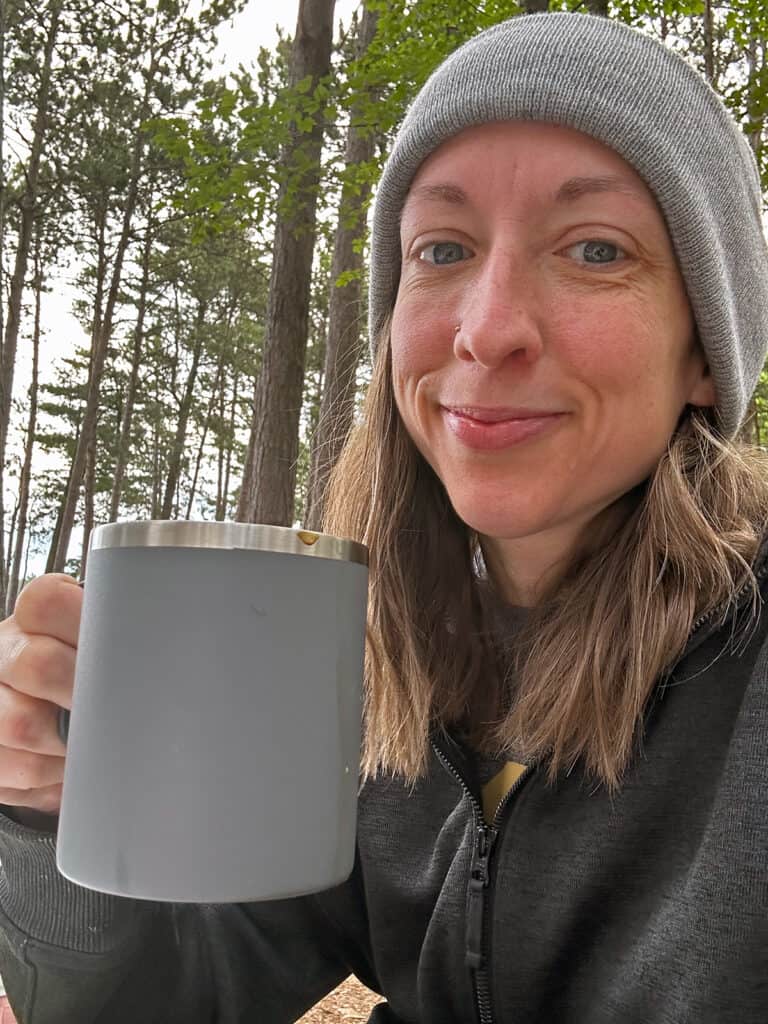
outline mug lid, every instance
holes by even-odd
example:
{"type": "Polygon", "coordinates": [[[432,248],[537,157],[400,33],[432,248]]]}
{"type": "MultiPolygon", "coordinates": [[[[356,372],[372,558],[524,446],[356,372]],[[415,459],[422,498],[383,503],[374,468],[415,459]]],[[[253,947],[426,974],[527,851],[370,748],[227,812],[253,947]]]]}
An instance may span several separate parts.
{"type": "Polygon", "coordinates": [[[95,527],[90,536],[89,551],[111,548],[148,547],[175,547],[256,550],[305,555],[353,562],[368,566],[368,548],[358,542],[312,531],[278,526],[221,521],[186,521],[148,520],[117,522],[95,527]]]}

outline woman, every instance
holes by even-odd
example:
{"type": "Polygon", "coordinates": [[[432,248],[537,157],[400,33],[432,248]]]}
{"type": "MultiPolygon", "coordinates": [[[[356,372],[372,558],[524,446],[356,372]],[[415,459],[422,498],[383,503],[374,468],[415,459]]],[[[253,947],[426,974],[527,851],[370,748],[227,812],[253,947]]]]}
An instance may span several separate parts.
{"type": "Polygon", "coordinates": [[[3,800],[0,968],[21,1021],[132,1022],[138,977],[145,1021],[287,1022],[293,1020],[351,971],[384,996],[371,1021],[400,1024],[676,1022],[757,1024],[766,1020],[768,961],[766,742],[768,738],[763,534],[768,498],[764,461],[733,443],[764,360],[768,292],[759,180],[749,148],[707,84],[670,52],[626,27],[588,16],[544,15],[515,19],[480,35],[450,57],[426,85],[406,119],[378,189],[372,239],[371,326],[377,354],[365,414],[335,471],[326,527],[364,539],[373,554],[366,732],[356,865],[349,882],[325,894],[269,904],[179,907],[122,900],[79,889],[55,874],[52,835],[24,826],[26,808],[56,812],[63,751],[56,738],[55,713],[69,701],[81,594],[61,576],[31,583],[3,630],[3,800]],[[22,763],[18,748],[33,751],[36,788],[22,794],[11,779],[22,763]]]}

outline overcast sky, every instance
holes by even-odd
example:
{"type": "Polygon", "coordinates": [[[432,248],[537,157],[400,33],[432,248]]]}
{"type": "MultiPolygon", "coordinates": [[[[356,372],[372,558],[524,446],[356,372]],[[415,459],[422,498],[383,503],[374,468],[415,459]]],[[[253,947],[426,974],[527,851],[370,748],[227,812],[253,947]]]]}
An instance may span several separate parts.
{"type": "MultiPolygon", "coordinates": [[[[248,65],[262,45],[271,49],[277,41],[276,24],[280,25],[287,33],[294,34],[298,8],[298,0],[248,0],[245,9],[228,25],[224,25],[219,33],[219,44],[215,56],[221,62],[224,69],[235,69],[241,63],[248,65]]],[[[359,6],[360,0],[336,0],[334,20],[336,31],[340,20],[348,26],[353,11],[359,6]]]]}

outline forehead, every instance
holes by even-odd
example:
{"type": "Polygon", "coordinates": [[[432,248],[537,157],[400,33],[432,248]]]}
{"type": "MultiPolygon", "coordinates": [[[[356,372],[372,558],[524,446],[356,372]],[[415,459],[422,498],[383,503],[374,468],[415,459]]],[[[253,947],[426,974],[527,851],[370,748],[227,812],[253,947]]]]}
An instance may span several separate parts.
{"type": "Polygon", "coordinates": [[[413,203],[435,199],[459,204],[473,188],[486,187],[491,179],[501,179],[506,186],[522,191],[547,191],[555,198],[565,202],[581,198],[584,194],[598,192],[616,192],[656,207],[655,199],[637,172],[616,152],[590,136],[568,127],[540,122],[508,121],[473,126],[446,140],[429,155],[419,168],[411,184],[405,203],[405,211],[413,203]]]}

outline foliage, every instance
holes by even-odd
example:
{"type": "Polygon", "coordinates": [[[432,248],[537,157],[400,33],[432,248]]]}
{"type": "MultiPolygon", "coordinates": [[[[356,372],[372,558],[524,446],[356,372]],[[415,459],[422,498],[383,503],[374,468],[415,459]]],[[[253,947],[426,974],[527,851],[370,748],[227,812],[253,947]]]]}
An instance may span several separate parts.
{"type": "MultiPolygon", "coordinates": [[[[361,276],[352,269],[331,280],[332,237],[338,224],[355,224],[409,103],[434,68],[454,49],[481,29],[522,13],[521,4],[506,0],[367,0],[378,13],[377,35],[364,55],[356,51],[357,16],[337,33],[331,75],[312,87],[310,80],[288,81],[289,38],[257,53],[253,63],[224,78],[213,75],[209,58],[217,26],[244,6],[245,0],[207,0],[194,18],[179,0],[120,0],[98,5],[82,0],[45,0],[37,6],[8,0],[4,7],[2,189],[0,193],[0,292],[5,298],[16,252],[46,31],[54,7],[61,12],[35,216],[45,243],[45,276],[66,281],[78,295],[72,308],[89,339],[103,327],[107,298],[136,159],[137,192],[117,294],[99,405],[93,499],[96,522],[106,520],[120,450],[122,417],[130,400],[135,410],[129,430],[127,469],[119,503],[120,516],[158,515],[164,491],[173,483],[173,515],[233,515],[245,454],[254,383],[259,372],[275,218],[296,203],[303,176],[301,149],[292,160],[283,159],[290,141],[308,133],[318,113],[326,124],[297,480],[297,502],[301,513],[322,388],[330,290],[361,276]],[[348,165],[343,150],[350,123],[376,140],[373,159],[348,165]],[[137,378],[131,382],[140,304],[145,303],[137,378]],[[151,254],[145,283],[142,274],[142,246],[149,232],[151,254]],[[173,480],[174,451],[178,454],[178,480],[173,480]]],[[[704,72],[746,131],[768,189],[765,122],[768,105],[768,7],[760,0],[733,0],[707,8],[702,0],[609,0],[608,15],[658,37],[704,72]]],[[[81,425],[93,351],[73,345],[55,364],[43,353],[47,381],[42,397],[31,513],[34,546],[52,533],[81,425]]],[[[755,439],[768,440],[768,380],[763,376],[755,400],[755,439]]],[[[22,362],[31,336],[34,283],[27,274],[20,346],[22,362]]],[[[27,400],[17,399],[10,466],[17,466],[27,400]]],[[[550,10],[585,10],[587,0],[551,0],[550,10]]],[[[360,367],[360,390],[368,372],[360,367]]]]}

